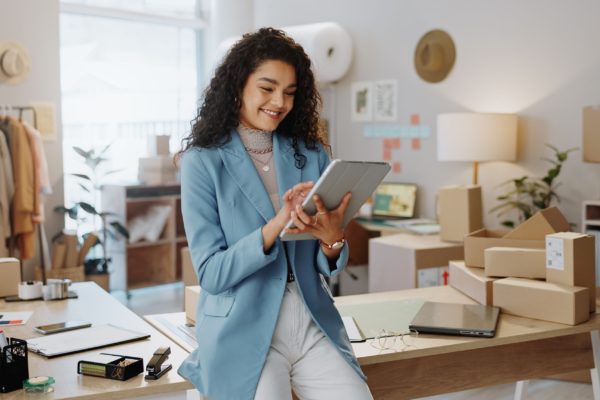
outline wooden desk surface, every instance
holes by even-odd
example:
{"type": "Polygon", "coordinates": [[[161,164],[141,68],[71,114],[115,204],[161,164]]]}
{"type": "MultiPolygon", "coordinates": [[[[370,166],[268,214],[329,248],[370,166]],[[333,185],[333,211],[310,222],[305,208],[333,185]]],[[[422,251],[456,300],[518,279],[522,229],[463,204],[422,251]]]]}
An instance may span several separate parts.
{"type": "MultiPolygon", "coordinates": [[[[54,392],[45,396],[44,399],[118,399],[181,391],[192,389],[192,385],[177,374],[176,369],[187,356],[186,352],[161,333],[120,303],[93,282],[74,283],[71,289],[78,293],[79,298],[59,301],[5,302],[0,299],[0,311],[35,311],[25,326],[3,327],[7,336],[25,339],[41,336],[32,330],[34,326],[70,320],[86,320],[94,324],[103,324],[108,323],[151,334],[150,339],[49,359],[29,352],[29,376],[51,376],[55,378],[54,392]],[[171,350],[168,361],[174,368],[157,381],[145,381],[142,374],[125,381],[120,381],[77,374],[77,362],[89,356],[104,352],[143,357],[145,367],[155,350],[162,346],[170,346],[171,350]]],[[[32,396],[20,389],[6,394],[0,394],[2,400],[30,399],[32,396]]]]}
{"type": "MultiPolygon", "coordinates": [[[[353,349],[362,366],[384,362],[457,352],[532,341],[589,332],[600,328],[600,316],[596,313],[587,322],[574,326],[520,317],[501,313],[498,324],[496,336],[492,338],[477,338],[440,335],[422,334],[410,342],[412,346],[408,348],[399,347],[396,352],[381,352],[368,343],[353,343],[353,349]]],[[[336,297],[335,305],[361,304],[415,298],[431,301],[476,304],[473,300],[450,286],[434,287],[336,297]]]]}

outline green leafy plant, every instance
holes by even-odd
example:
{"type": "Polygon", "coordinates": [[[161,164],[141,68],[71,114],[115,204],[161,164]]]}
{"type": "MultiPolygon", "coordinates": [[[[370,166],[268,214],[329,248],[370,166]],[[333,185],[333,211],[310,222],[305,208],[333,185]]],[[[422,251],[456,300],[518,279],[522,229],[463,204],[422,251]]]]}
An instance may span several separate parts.
{"type": "Polygon", "coordinates": [[[499,186],[509,188],[506,193],[495,198],[501,203],[491,209],[490,212],[498,212],[498,218],[514,210],[518,210],[518,218],[517,222],[510,220],[504,220],[501,222],[503,226],[512,228],[530,217],[538,211],[551,206],[554,201],[560,202],[560,198],[555,190],[561,185],[555,182],[562,169],[563,165],[567,160],[570,153],[579,149],[577,148],[572,148],[562,151],[549,144],[545,145],[554,152],[553,158],[545,157],[541,159],[548,162],[552,165],[543,178],[530,177],[526,175],[522,177],[504,182],[499,186]]]}
{"type": "MultiPolygon", "coordinates": [[[[79,147],[73,147],[75,152],[82,157],[89,173],[74,173],[70,175],[77,179],[77,183],[84,192],[89,194],[90,201],[76,201],[70,208],[63,205],[55,207],[54,211],[64,214],[77,223],[79,235],[79,228],[82,222],[92,217],[91,230],[81,235],[83,240],[93,232],[99,239],[94,246],[101,246],[101,257],[89,258],[85,261],[86,272],[101,272],[106,273],[111,259],[107,257],[107,238],[116,239],[122,237],[129,238],[129,232],[121,223],[115,220],[116,214],[108,212],[102,212],[97,209],[102,182],[108,176],[121,170],[104,170],[103,164],[109,160],[104,156],[111,145],[109,144],[99,151],[94,149],[84,150],[79,147]]],[[[62,234],[58,233],[54,239],[62,234]]]]}

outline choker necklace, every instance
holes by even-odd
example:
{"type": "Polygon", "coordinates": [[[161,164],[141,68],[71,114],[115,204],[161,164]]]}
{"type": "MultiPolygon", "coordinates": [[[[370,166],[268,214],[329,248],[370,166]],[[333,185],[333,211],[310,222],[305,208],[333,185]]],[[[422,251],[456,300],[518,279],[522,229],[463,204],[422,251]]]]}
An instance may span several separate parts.
{"type": "MultiPolygon", "coordinates": [[[[252,159],[257,162],[263,165],[261,168],[264,172],[266,172],[270,171],[270,167],[269,164],[273,156],[273,153],[266,162],[264,162],[261,160],[254,157],[250,154],[249,154],[252,159]]],[[[259,154],[261,153],[256,153],[259,154]]]]}
{"type": "Polygon", "coordinates": [[[245,150],[250,153],[255,154],[265,154],[269,153],[273,151],[273,147],[271,145],[271,147],[264,149],[254,149],[247,147],[245,147],[245,150]]]}

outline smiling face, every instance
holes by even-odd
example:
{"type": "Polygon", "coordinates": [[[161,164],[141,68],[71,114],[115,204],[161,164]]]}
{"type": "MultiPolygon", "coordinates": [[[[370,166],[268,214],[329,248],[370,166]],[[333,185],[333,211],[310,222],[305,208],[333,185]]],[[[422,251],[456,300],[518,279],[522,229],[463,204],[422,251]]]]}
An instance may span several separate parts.
{"type": "Polygon", "coordinates": [[[254,72],[249,75],[242,92],[242,97],[240,113],[240,121],[243,126],[269,132],[274,131],[292,109],[294,104],[294,99],[296,88],[296,75],[294,67],[287,63],[277,60],[267,60],[258,66],[254,72]]]}

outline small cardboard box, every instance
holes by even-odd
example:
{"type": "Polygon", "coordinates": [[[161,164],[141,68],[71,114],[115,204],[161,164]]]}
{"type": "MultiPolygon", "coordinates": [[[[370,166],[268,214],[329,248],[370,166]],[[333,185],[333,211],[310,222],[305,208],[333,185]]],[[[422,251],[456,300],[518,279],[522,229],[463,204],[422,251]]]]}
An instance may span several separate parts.
{"type": "Polygon", "coordinates": [[[475,268],[467,267],[463,261],[451,261],[449,264],[449,284],[453,287],[481,304],[488,305],[493,305],[493,281],[496,279],[484,276],[484,271],[480,268],[475,268]]]}
{"type": "Polygon", "coordinates": [[[173,161],[173,158],[169,156],[155,156],[157,157],[140,158],[138,165],[138,178],[140,181],[150,185],[155,184],[162,184],[177,183],[177,174],[178,170],[173,161]]]}
{"type": "Polygon", "coordinates": [[[590,313],[596,310],[595,286],[596,282],[595,271],[595,237],[590,235],[572,232],[563,232],[549,235],[546,238],[546,278],[548,282],[567,285],[586,287],[589,289],[589,293],[590,313]]]}
{"type": "Polygon", "coordinates": [[[438,217],[440,228],[440,236],[443,241],[458,242],[463,242],[465,235],[477,230],[483,228],[482,201],[482,196],[481,187],[477,185],[469,185],[467,186],[450,186],[441,188],[438,193],[437,208],[438,206],[438,217]]]}
{"type": "Polygon", "coordinates": [[[168,156],[170,153],[170,148],[169,143],[170,139],[170,135],[155,135],[147,138],[148,142],[148,154],[151,156],[168,156]]]}
{"type": "Polygon", "coordinates": [[[545,245],[544,240],[531,240],[509,239],[504,238],[506,231],[482,229],[471,233],[465,237],[464,245],[465,259],[465,265],[472,267],[478,267],[483,268],[485,264],[484,261],[484,253],[485,249],[493,247],[504,247],[533,248],[544,249],[545,245]]]}
{"type": "Polygon", "coordinates": [[[18,287],[21,280],[21,266],[20,261],[16,258],[8,257],[10,258],[0,258],[0,297],[18,295],[18,287]]]}
{"type": "Polygon", "coordinates": [[[589,317],[589,289],[584,287],[575,287],[540,281],[517,278],[506,278],[493,281],[493,304],[501,308],[502,312],[519,316],[573,325],[587,321],[589,317]]]}
{"type": "Polygon", "coordinates": [[[181,248],[182,272],[182,279],[185,286],[194,286],[198,285],[198,281],[196,273],[192,263],[190,252],[188,247],[181,248]]]}
{"type": "Polygon", "coordinates": [[[538,212],[530,218],[523,222],[504,236],[507,239],[543,240],[547,234],[570,231],[570,225],[564,216],[557,207],[550,207],[538,212]]]}
{"type": "Polygon", "coordinates": [[[587,162],[600,162],[600,135],[597,134],[600,130],[600,107],[596,106],[585,106],[582,111],[582,115],[583,135],[582,139],[583,155],[583,160],[587,162]]]}
{"type": "Polygon", "coordinates": [[[184,308],[186,316],[186,321],[189,323],[196,323],[196,313],[200,292],[200,286],[186,286],[184,294],[184,308]]]}
{"type": "Polygon", "coordinates": [[[514,247],[493,247],[484,250],[485,272],[485,276],[504,277],[516,277],[538,279],[546,279],[546,253],[544,249],[513,248],[514,247]]]}

